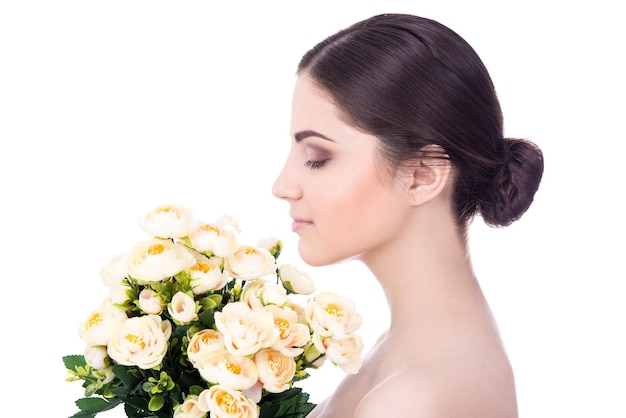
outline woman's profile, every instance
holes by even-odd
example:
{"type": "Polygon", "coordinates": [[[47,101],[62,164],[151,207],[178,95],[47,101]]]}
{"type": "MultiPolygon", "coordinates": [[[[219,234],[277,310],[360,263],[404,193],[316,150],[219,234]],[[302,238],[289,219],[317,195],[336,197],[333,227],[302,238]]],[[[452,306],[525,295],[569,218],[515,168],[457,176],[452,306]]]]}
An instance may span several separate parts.
{"type": "Polygon", "coordinates": [[[302,57],[293,94],[291,125],[292,146],[284,167],[273,186],[274,196],[289,202],[293,229],[299,236],[298,251],[305,262],[317,266],[358,258],[372,271],[384,290],[390,313],[390,327],[365,356],[359,373],[345,378],[333,395],[315,408],[310,417],[427,417],[502,418],[518,416],[513,372],[492,315],[473,271],[466,241],[467,226],[477,214],[491,227],[508,226],[529,208],[544,172],[542,152],[530,141],[504,137],[502,113],[492,81],[479,56],[458,34],[436,21],[405,14],[385,14],[366,19],[323,40],[302,57]]]}

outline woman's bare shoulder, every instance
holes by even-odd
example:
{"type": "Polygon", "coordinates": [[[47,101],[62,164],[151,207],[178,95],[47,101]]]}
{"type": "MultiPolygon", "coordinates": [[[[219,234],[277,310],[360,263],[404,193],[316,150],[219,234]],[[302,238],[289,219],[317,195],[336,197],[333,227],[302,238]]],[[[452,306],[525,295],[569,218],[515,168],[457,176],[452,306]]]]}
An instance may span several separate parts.
{"type": "Polygon", "coordinates": [[[517,418],[517,409],[514,393],[512,398],[508,399],[507,390],[500,393],[495,393],[481,384],[480,379],[474,382],[460,375],[457,381],[449,377],[434,376],[429,372],[412,365],[398,371],[377,385],[361,400],[354,414],[354,418],[373,418],[388,415],[390,410],[394,412],[394,416],[399,418],[408,417],[449,418],[455,417],[472,418],[517,418]]]}
{"type": "Polygon", "coordinates": [[[406,370],[398,372],[381,382],[368,392],[359,404],[355,412],[355,418],[369,418],[385,416],[390,411],[394,411],[394,417],[414,417],[418,416],[435,417],[446,415],[435,415],[437,408],[436,396],[432,391],[432,385],[425,381],[421,374],[406,370]],[[406,411],[406,415],[401,414],[406,411]]]}

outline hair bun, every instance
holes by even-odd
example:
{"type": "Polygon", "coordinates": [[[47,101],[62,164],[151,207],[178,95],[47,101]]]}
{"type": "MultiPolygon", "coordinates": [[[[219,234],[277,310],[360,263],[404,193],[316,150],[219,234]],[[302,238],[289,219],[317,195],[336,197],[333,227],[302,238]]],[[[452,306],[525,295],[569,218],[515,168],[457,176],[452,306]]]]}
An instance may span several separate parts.
{"type": "Polygon", "coordinates": [[[479,210],[483,219],[488,225],[498,227],[507,226],[521,217],[531,205],[542,178],[544,167],[544,161],[542,152],[536,145],[527,140],[511,138],[504,138],[503,161],[491,183],[491,187],[487,188],[491,194],[490,198],[482,199],[479,205],[479,210]]]}

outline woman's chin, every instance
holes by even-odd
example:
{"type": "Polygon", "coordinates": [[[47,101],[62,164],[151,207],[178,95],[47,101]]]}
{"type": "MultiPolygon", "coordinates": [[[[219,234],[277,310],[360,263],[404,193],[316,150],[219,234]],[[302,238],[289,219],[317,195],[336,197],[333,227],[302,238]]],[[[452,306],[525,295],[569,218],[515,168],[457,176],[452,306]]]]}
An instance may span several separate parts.
{"type": "Polygon", "coordinates": [[[332,253],[328,247],[324,247],[324,250],[317,249],[307,246],[303,239],[300,239],[298,243],[298,252],[301,259],[307,264],[314,267],[321,267],[340,263],[351,260],[358,259],[358,255],[332,253]]]}

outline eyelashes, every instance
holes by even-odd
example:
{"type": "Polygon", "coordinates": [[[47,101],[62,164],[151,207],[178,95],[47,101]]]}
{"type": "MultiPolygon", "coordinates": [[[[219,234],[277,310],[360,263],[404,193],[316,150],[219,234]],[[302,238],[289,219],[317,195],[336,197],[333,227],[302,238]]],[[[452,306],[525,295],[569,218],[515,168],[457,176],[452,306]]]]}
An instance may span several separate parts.
{"type": "Polygon", "coordinates": [[[328,160],[329,159],[326,159],[322,160],[309,160],[305,162],[305,166],[313,170],[316,169],[322,168],[325,165],[328,160]]]}

